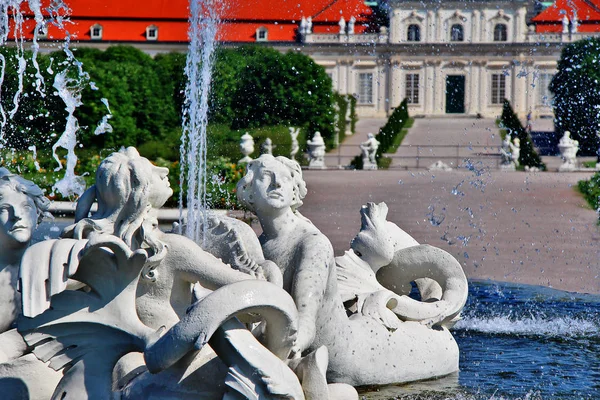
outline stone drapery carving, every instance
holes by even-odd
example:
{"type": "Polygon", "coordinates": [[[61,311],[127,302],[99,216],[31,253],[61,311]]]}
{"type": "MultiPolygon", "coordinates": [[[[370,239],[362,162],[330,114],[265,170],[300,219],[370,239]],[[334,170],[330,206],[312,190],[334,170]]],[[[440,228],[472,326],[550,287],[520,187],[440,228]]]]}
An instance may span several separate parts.
{"type": "MultiPolygon", "coordinates": [[[[75,223],[64,230],[62,238],[36,243],[23,253],[20,272],[23,315],[17,319],[21,352],[0,360],[0,388],[11,395],[4,383],[16,378],[33,398],[110,398],[117,392],[121,399],[190,397],[221,398],[359,399],[352,386],[406,382],[444,375],[458,370],[458,348],[447,328],[455,322],[467,298],[466,279],[458,261],[442,250],[419,243],[386,218],[387,206],[370,203],[361,209],[362,227],[345,256],[334,258],[330,241],[298,211],[307,192],[298,162],[266,154],[248,163],[246,175],[240,180],[237,190],[240,201],[257,214],[264,233],[258,238],[249,226],[232,218],[209,215],[203,247],[180,235],[159,231],[155,214],[171,194],[166,169],[155,167],[131,147],[110,155],[97,169],[96,182],[79,200],[75,223]],[[405,296],[412,280],[418,284],[422,302],[405,296]],[[98,201],[98,212],[88,215],[92,202],[98,201]]],[[[0,345],[17,340],[0,336],[0,345]]],[[[0,180],[0,199],[4,196],[0,180]]]]}

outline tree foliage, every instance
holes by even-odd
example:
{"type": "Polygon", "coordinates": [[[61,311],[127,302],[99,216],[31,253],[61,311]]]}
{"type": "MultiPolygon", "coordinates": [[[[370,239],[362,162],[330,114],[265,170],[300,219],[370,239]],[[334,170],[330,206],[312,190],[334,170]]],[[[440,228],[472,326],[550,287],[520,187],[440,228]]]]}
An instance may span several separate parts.
{"type": "Polygon", "coordinates": [[[549,88],[554,95],[555,128],[560,137],[566,131],[570,131],[572,138],[579,141],[580,147],[579,155],[595,155],[600,143],[596,134],[600,131],[600,38],[589,38],[568,45],[563,49],[558,66],[558,72],[554,77],[549,88]]]}
{"type": "MultiPolygon", "coordinates": [[[[176,53],[158,55],[154,58],[131,46],[113,46],[104,51],[86,48],[76,49],[75,54],[86,74],[80,75],[78,65],[60,52],[37,55],[45,85],[42,96],[36,89],[36,72],[29,61],[23,82],[24,89],[18,111],[7,123],[4,132],[7,146],[23,150],[32,145],[41,146],[53,144],[65,128],[66,116],[65,105],[52,86],[58,72],[68,68],[68,76],[78,81],[83,103],[75,112],[80,128],[77,139],[85,147],[116,148],[122,146],[144,146],[154,154],[162,147],[178,149],[184,100],[186,54],[176,53]],[[93,134],[97,125],[109,112],[103,100],[107,100],[110,108],[113,131],[100,135],[93,134]]],[[[210,99],[209,122],[226,124],[235,129],[279,125],[300,126],[309,132],[320,131],[326,139],[333,139],[332,85],[323,68],[314,63],[309,57],[295,52],[284,54],[270,48],[258,46],[246,46],[239,48],[222,48],[217,51],[210,99]]],[[[12,108],[13,99],[19,88],[17,49],[3,47],[0,52],[7,62],[0,100],[7,115],[12,108]]],[[[26,53],[25,58],[31,60],[31,55],[26,53]]]]}

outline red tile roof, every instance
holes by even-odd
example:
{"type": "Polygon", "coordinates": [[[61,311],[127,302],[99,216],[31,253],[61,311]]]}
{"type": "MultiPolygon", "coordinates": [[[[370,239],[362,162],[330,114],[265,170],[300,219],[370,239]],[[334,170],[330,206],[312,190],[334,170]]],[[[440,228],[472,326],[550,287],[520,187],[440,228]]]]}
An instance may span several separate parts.
{"type": "MultiPolygon", "coordinates": [[[[326,32],[337,33],[339,29],[337,23],[342,16],[348,21],[353,15],[357,20],[355,32],[360,33],[364,31],[367,20],[372,10],[364,4],[364,0],[245,0],[234,2],[230,0],[224,2],[218,13],[223,22],[219,31],[219,41],[255,41],[256,30],[260,27],[268,28],[268,41],[294,41],[301,17],[312,17],[315,32],[326,32]]],[[[90,29],[92,25],[99,24],[103,27],[102,41],[132,42],[139,41],[146,41],[146,28],[151,25],[158,26],[158,42],[187,42],[188,34],[189,0],[64,0],[70,9],[71,23],[66,27],[76,40],[90,40],[90,29]]],[[[59,39],[64,36],[56,29],[50,28],[48,38],[59,39]]],[[[33,26],[30,22],[25,31],[30,38],[33,33],[33,26]]],[[[50,0],[42,0],[44,11],[50,0]]]]}
{"type": "Polygon", "coordinates": [[[582,22],[600,22],[600,0],[557,0],[553,5],[547,8],[531,20],[534,22],[562,22],[562,18],[566,14],[569,19],[573,19],[576,10],[578,20],[582,22]]]}

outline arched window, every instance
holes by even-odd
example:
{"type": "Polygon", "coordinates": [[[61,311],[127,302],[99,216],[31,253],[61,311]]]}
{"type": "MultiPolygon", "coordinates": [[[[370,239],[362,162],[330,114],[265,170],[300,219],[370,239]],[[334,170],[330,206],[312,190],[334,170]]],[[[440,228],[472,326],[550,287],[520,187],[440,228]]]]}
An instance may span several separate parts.
{"type": "Polygon", "coordinates": [[[102,25],[98,24],[94,24],[96,25],[91,26],[90,31],[90,38],[93,40],[101,40],[103,35],[103,29],[102,25]]]}
{"type": "Polygon", "coordinates": [[[451,28],[450,36],[450,40],[453,41],[460,41],[460,42],[464,41],[464,35],[463,26],[460,24],[453,24],[451,28]]]}
{"type": "Polygon", "coordinates": [[[256,41],[268,41],[268,29],[264,27],[261,27],[256,30],[256,41]]]}
{"type": "Polygon", "coordinates": [[[407,35],[407,40],[413,42],[419,42],[421,39],[420,26],[416,24],[412,24],[408,26],[407,35]]]}
{"type": "Polygon", "coordinates": [[[158,39],[158,27],[154,25],[151,25],[146,28],[146,39],[149,41],[157,41],[158,39]]]}
{"type": "Polygon", "coordinates": [[[502,23],[501,23],[494,25],[494,35],[493,40],[496,41],[507,41],[507,25],[502,23]]]}

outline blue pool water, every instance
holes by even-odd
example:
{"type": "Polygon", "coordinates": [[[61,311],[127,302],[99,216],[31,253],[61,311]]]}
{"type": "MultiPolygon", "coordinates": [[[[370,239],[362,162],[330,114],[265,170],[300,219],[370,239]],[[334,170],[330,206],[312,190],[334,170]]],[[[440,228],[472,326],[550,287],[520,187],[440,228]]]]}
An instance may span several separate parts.
{"type": "Polygon", "coordinates": [[[493,282],[471,282],[468,302],[463,313],[463,319],[454,327],[453,332],[461,350],[460,371],[457,375],[438,380],[402,386],[383,388],[363,394],[365,399],[551,399],[600,399],[600,296],[569,293],[541,287],[493,282]]]}

